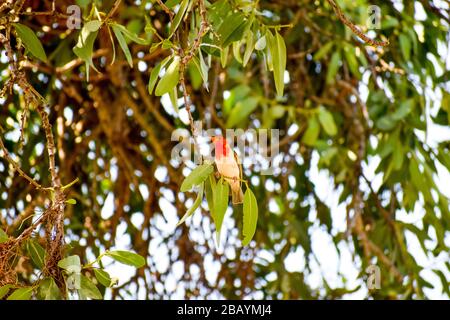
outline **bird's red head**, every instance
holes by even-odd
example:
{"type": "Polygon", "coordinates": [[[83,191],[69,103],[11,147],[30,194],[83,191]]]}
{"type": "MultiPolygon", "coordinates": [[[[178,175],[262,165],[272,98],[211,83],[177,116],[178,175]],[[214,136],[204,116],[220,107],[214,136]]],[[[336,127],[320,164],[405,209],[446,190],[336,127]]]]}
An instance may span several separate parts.
{"type": "Polygon", "coordinates": [[[222,136],[212,136],[211,139],[215,146],[215,155],[216,159],[219,159],[224,156],[227,156],[228,151],[227,150],[227,140],[222,136]]]}

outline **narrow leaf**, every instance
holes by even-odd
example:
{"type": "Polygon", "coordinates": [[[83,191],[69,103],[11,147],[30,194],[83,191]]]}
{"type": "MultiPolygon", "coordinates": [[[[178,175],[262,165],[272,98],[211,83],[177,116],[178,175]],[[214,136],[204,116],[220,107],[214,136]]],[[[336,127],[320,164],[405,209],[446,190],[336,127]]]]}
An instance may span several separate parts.
{"type": "Polygon", "coordinates": [[[45,62],[47,61],[47,57],[44,49],[39,39],[33,31],[28,26],[17,23],[13,23],[18,36],[21,40],[23,45],[32,55],[41,60],[45,62]]]}
{"type": "Polygon", "coordinates": [[[245,67],[247,64],[250,58],[252,53],[255,46],[254,40],[254,36],[253,32],[249,31],[247,34],[246,39],[246,48],[244,52],[243,61],[243,66],[245,67]]]}
{"type": "Polygon", "coordinates": [[[258,105],[258,99],[254,97],[249,97],[245,99],[238,102],[231,111],[229,116],[227,120],[227,127],[233,127],[235,126],[245,119],[248,119],[248,116],[255,110],[258,105]]]}
{"type": "Polygon", "coordinates": [[[89,69],[91,66],[98,72],[93,63],[92,58],[93,52],[93,48],[98,31],[98,24],[97,20],[89,22],[85,24],[81,31],[79,35],[77,45],[73,48],[73,52],[81,59],[85,62],[86,66],[86,70],[87,80],[89,80],[89,69]]]}
{"type": "Polygon", "coordinates": [[[95,276],[99,283],[106,287],[110,287],[112,283],[110,275],[105,271],[101,269],[94,269],[94,272],[95,276]]]}
{"type": "Polygon", "coordinates": [[[220,35],[221,45],[222,49],[226,47],[233,42],[241,39],[246,26],[245,21],[245,16],[239,13],[235,13],[237,14],[232,14],[227,17],[220,26],[217,33],[220,35]]]}
{"type": "Polygon", "coordinates": [[[273,49],[275,40],[273,35],[269,29],[268,29],[265,35],[267,40],[267,67],[269,71],[273,71],[274,70],[273,55],[272,51],[273,49]]]}
{"type": "Polygon", "coordinates": [[[210,164],[202,164],[194,169],[184,180],[180,188],[180,191],[183,192],[189,191],[193,186],[198,185],[204,181],[213,171],[214,170],[212,165],[210,164]]]}
{"type": "Polygon", "coordinates": [[[27,287],[25,288],[20,288],[14,291],[7,299],[8,300],[29,300],[31,297],[33,291],[33,287],[27,287]]]}
{"type": "Polygon", "coordinates": [[[199,53],[199,58],[201,75],[206,89],[208,90],[208,74],[209,68],[207,64],[205,62],[202,54],[202,50],[200,48],[199,53]]]}
{"type": "Polygon", "coordinates": [[[176,113],[179,113],[178,100],[178,90],[176,85],[172,90],[173,91],[169,91],[169,97],[171,101],[173,107],[176,113]]]}
{"type": "Polygon", "coordinates": [[[339,51],[335,51],[332,56],[331,59],[330,64],[329,62],[328,69],[326,79],[326,83],[329,84],[334,82],[335,81],[335,77],[339,68],[339,64],[341,59],[341,56],[339,51]]]}
{"type": "MultiPolygon", "coordinates": [[[[150,42],[150,40],[146,39],[140,38],[134,33],[132,32],[122,25],[115,23],[114,23],[110,25],[115,29],[121,32],[124,37],[138,44],[144,45],[148,45],[150,42]]],[[[147,26],[147,30],[146,33],[148,31],[148,27],[147,26]]]]}
{"type": "Polygon", "coordinates": [[[255,49],[259,51],[264,50],[266,46],[266,36],[261,36],[263,37],[259,38],[255,44],[255,49]]]}
{"type": "Polygon", "coordinates": [[[148,87],[149,94],[152,94],[153,90],[155,86],[161,69],[164,68],[168,61],[170,60],[171,56],[168,56],[159,64],[154,67],[151,72],[149,80],[148,87]]]}
{"type": "Polygon", "coordinates": [[[217,183],[215,187],[213,192],[214,198],[214,221],[216,228],[217,244],[220,240],[220,234],[224,216],[228,207],[229,197],[229,185],[222,177],[217,183]]]}
{"type": "Polygon", "coordinates": [[[255,233],[257,224],[258,216],[258,209],[257,202],[256,198],[250,188],[247,189],[244,195],[243,212],[243,233],[244,237],[243,242],[243,246],[248,245],[252,239],[255,233]]]}
{"type": "Polygon", "coordinates": [[[7,285],[1,286],[0,289],[0,299],[2,299],[9,291],[12,286],[13,285],[8,284],[7,285]]]}
{"type": "Polygon", "coordinates": [[[63,259],[58,262],[58,266],[63,269],[64,269],[69,273],[80,273],[81,271],[81,266],[80,257],[77,255],[73,255],[63,259]]]}
{"type": "Polygon", "coordinates": [[[215,214],[214,211],[214,206],[213,191],[216,185],[216,181],[213,172],[205,181],[205,196],[207,200],[209,210],[213,219],[215,214]]]}
{"type": "Polygon", "coordinates": [[[225,47],[223,49],[220,53],[220,59],[222,68],[225,68],[227,64],[229,50],[229,46],[225,47]]]}
{"type": "Polygon", "coordinates": [[[233,53],[235,60],[242,64],[242,59],[240,49],[241,51],[241,41],[235,41],[237,42],[233,42],[232,45],[233,53]]]}
{"type": "Polygon", "coordinates": [[[9,238],[7,234],[4,230],[0,228],[0,244],[8,241],[9,238]]]}
{"type": "Polygon", "coordinates": [[[74,199],[69,199],[67,200],[66,201],[67,205],[68,204],[74,205],[78,202],[74,199]]]}
{"type": "Polygon", "coordinates": [[[321,46],[319,50],[314,54],[313,59],[317,61],[318,60],[322,59],[332,48],[334,44],[335,43],[331,41],[321,46]]]}
{"type": "Polygon", "coordinates": [[[278,96],[282,96],[284,89],[284,75],[286,68],[286,46],[283,38],[277,31],[274,37],[270,44],[269,44],[273,62],[273,69],[275,85],[278,96]]]}
{"type": "Polygon", "coordinates": [[[177,227],[183,223],[187,218],[191,216],[200,205],[202,201],[203,197],[204,188],[204,184],[203,182],[200,186],[199,192],[198,193],[196,199],[193,204],[192,207],[189,208],[185,214],[180,220],[177,224],[177,227]]]}
{"type": "Polygon", "coordinates": [[[319,121],[325,131],[328,135],[333,136],[337,134],[337,128],[332,115],[329,111],[322,107],[321,107],[318,115],[319,121]]]}
{"type": "Polygon", "coordinates": [[[28,253],[29,253],[32,260],[36,265],[37,267],[41,268],[44,266],[45,256],[45,249],[35,240],[31,239],[27,241],[26,245],[28,253]]]}
{"type": "Polygon", "coordinates": [[[302,138],[302,142],[306,144],[306,145],[313,146],[315,143],[319,135],[320,131],[320,127],[319,123],[315,117],[311,117],[308,122],[308,127],[302,138]]]}
{"type": "Polygon", "coordinates": [[[81,291],[82,295],[89,298],[97,300],[99,300],[103,299],[103,297],[99,290],[93,282],[87,277],[83,275],[81,275],[80,287],[79,291],[81,291]]]}
{"type": "Polygon", "coordinates": [[[118,27],[118,26],[113,24],[112,27],[114,33],[117,39],[122,50],[126,57],[128,64],[129,62],[130,67],[133,67],[133,63],[131,53],[129,49],[125,39],[122,33],[118,27]]]}
{"type": "Polygon", "coordinates": [[[139,268],[145,265],[145,259],[141,256],[135,253],[128,251],[116,250],[118,251],[109,251],[104,255],[106,255],[121,263],[139,268]]]}
{"type": "Polygon", "coordinates": [[[169,30],[169,40],[173,35],[174,33],[177,29],[183,18],[189,3],[189,0],[183,0],[181,3],[177,13],[174,18],[169,30]]]}
{"type": "Polygon", "coordinates": [[[53,278],[49,277],[44,279],[41,283],[39,287],[39,295],[40,299],[47,300],[57,300],[61,298],[61,296],[60,291],[53,278]]]}
{"type": "Polygon", "coordinates": [[[157,85],[155,91],[155,95],[157,96],[161,96],[166,93],[167,93],[173,89],[173,87],[177,85],[179,80],[179,66],[180,62],[179,57],[175,57],[171,64],[169,66],[157,85]]]}

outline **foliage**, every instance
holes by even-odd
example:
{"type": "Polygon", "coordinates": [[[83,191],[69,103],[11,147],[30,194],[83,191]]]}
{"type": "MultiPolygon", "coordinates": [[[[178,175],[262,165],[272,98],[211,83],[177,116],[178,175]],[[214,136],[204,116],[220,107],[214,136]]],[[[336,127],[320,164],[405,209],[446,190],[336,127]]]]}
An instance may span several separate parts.
{"type": "Polygon", "coordinates": [[[450,90],[448,62],[449,23],[448,4],[437,1],[349,1],[145,0],[75,1],[81,9],[80,29],[68,29],[70,1],[15,0],[0,5],[1,80],[0,119],[0,299],[102,299],[108,290],[113,298],[136,298],[141,287],[148,298],[189,297],[340,298],[359,290],[374,298],[427,298],[431,284],[423,274],[432,270],[441,283],[442,293],[448,295],[449,207],[448,182],[440,179],[442,172],[448,176],[450,161],[448,137],[431,143],[428,136],[437,125],[447,129],[450,122],[450,90]],[[281,129],[279,164],[271,176],[261,175],[262,166],[243,163],[244,204],[232,206],[229,202],[230,187],[226,177],[219,175],[213,163],[175,163],[171,158],[174,129],[189,128],[196,146],[199,138],[193,121],[202,120],[208,128],[281,129]],[[325,232],[340,261],[350,249],[359,281],[350,285],[348,273],[339,271],[332,285],[322,271],[313,234],[325,232]],[[102,258],[137,268],[129,281],[112,278],[102,258]],[[369,291],[364,280],[366,267],[374,264],[381,268],[381,288],[369,291]],[[367,30],[367,8],[374,3],[381,8],[381,29],[367,30]],[[423,253],[431,260],[446,259],[440,266],[418,263],[412,241],[418,242],[423,253]],[[313,176],[318,170],[331,178],[332,194],[326,195],[313,176]],[[287,267],[286,258],[298,252],[305,262],[299,272],[287,267]],[[311,279],[319,273],[320,282],[316,286],[311,279]],[[116,250],[129,242],[130,251],[116,250]],[[405,215],[419,217],[416,221],[404,220],[405,215]],[[176,265],[182,264],[182,276],[177,275],[176,265]],[[175,277],[178,285],[174,288],[168,284],[175,277]],[[216,276],[210,272],[219,265],[216,276]]]}

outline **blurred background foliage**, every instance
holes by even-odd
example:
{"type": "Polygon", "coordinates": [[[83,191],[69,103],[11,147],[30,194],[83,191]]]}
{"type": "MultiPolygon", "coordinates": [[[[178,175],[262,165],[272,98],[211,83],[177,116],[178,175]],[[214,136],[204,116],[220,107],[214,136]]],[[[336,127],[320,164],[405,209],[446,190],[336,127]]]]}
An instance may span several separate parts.
{"type": "MultiPolygon", "coordinates": [[[[346,17],[372,38],[391,42],[386,47],[369,46],[343,24],[331,5],[335,1],[303,0],[250,1],[174,1],[122,0],[110,16],[115,1],[57,0],[52,14],[52,1],[26,0],[23,4],[19,23],[29,27],[37,34],[48,58],[45,63],[24,50],[13,31],[9,40],[30,84],[48,103],[49,119],[55,139],[58,173],[63,186],[78,178],[79,182],[66,190],[66,196],[77,201],[65,207],[65,254],[78,254],[85,264],[108,248],[130,248],[146,258],[148,265],[131,274],[112,268],[120,278],[118,286],[108,290],[107,298],[250,298],[305,299],[350,297],[386,299],[449,297],[449,172],[450,164],[448,127],[450,119],[449,1],[416,1],[336,0],[346,17]],[[190,127],[183,99],[183,87],[175,86],[176,94],[157,96],[147,89],[151,71],[167,57],[177,55],[197,41],[201,42],[186,70],[185,79],[194,120],[202,120],[205,128],[280,128],[279,163],[273,176],[262,176],[258,165],[244,165],[244,174],[258,199],[259,217],[255,238],[249,246],[241,247],[242,209],[236,208],[227,215],[220,248],[215,245],[214,228],[205,202],[186,225],[175,228],[176,222],[192,204],[196,194],[179,192],[182,180],[196,166],[191,162],[179,164],[171,160],[173,129],[190,127]],[[87,65],[73,51],[81,30],[67,29],[67,6],[79,4],[84,22],[100,17],[110,19],[144,41],[126,41],[130,52],[126,53],[107,27],[99,27],[90,55],[95,70],[87,65]],[[286,46],[286,72],[282,73],[284,93],[281,97],[267,60],[271,58],[260,40],[268,31],[283,36],[286,46]],[[366,268],[373,264],[381,269],[380,289],[368,290],[366,268]],[[366,24],[371,4],[381,8],[381,29],[369,30],[366,24]],[[188,5],[176,29],[174,19],[184,2],[188,5]],[[204,35],[199,33],[206,16],[208,27],[204,35]],[[425,258],[426,263],[418,263],[418,254],[425,258]]],[[[0,99],[0,121],[3,143],[20,167],[43,186],[51,186],[45,134],[38,112],[31,106],[27,112],[25,97],[17,86],[0,99]],[[24,130],[24,143],[20,143],[21,126],[24,130]]],[[[22,178],[4,157],[0,157],[0,225],[10,237],[18,237],[33,219],[47,209],[52,199],[22,178]]],[[[39,277],[41,270],[30,258],[26,249],[14,263],[14,280],[29,285],[39,277]]],[[[2,84],[12,77],[3,45],[0,66],[2,84]]],[[[33,234],[44,245],[42,229],[33,234]]]]}

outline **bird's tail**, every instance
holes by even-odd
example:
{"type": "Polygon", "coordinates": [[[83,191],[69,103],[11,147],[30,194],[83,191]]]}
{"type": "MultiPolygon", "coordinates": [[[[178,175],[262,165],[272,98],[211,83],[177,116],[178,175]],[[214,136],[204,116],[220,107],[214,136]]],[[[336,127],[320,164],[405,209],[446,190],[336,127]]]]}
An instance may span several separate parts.
{"type": "Polygon", "coordinates": [[[244,196],[240,183],[233,183],[232,186],[231,190],[232,192],[232,202],[234,205],[237,204],[243,203],[244,197],[244,196]]]}

